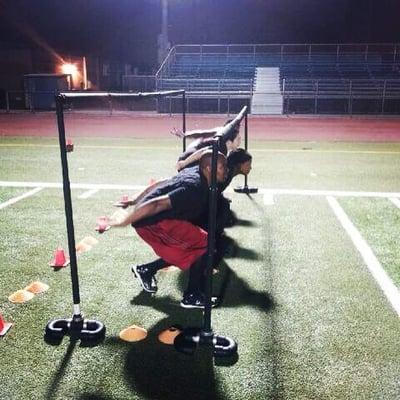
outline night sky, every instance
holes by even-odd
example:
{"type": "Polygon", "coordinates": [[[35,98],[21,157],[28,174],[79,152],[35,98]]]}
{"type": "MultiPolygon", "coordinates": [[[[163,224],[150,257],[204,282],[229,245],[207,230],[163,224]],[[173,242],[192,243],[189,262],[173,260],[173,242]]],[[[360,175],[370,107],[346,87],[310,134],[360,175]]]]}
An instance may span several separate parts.
{"type": "MultiPolygon", "coordinates": [[[[172,44],[187,43],[326,43],[349,42],[400,42],[400,0],[175,0],[169,0],[169,38],[172,44]]],[[[161,0],[0,0],[0,47],[15,47],[48,46],[62,52],[69,52],[76,55],[94,55],[137,64],[139,60],[150,65],[156,63],[156,47],[157,35],[161,29],[161,0]]]]}

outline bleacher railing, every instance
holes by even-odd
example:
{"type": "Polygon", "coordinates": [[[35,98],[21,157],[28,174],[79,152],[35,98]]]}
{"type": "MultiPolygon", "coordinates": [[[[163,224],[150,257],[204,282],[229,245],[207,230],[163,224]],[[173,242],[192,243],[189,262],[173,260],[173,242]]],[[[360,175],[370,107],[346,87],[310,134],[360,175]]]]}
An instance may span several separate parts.
{"type": "Polygon", "coordinates": [[[354,59],[347,60],[349,56],[359,55],[360,61],[371,62],[378,62],[376,56],[380,56],[382,61],[394,63],[400,62],[400,44],[396,43],[356,43],[334,44],[307,43],[309,44],[218,44],[203,44],[177,45],[172,49],[175,57],[181,55],[198,55],[201,61],[208,55],[219,55],[228,58],[246,54],[256,60],[257,55],[269,55],[282,62],[286,61],[290,62],[294,55],[300,56],[305,62],[309,62],[321,56],[327,56],[327,62],[337,61],[335,62],[354,62],[354,59]]]}

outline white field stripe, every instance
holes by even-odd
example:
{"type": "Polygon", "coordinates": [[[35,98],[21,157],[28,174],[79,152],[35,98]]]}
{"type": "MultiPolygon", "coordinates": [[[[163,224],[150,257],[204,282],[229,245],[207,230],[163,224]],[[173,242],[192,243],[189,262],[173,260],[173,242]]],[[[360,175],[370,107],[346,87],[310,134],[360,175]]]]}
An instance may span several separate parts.
{"type": "Polygon", "coordinates": [[[23,199],[31,196],[37,193],[43,189],[43,187],[36,187],[36,188],[17,197],[15,197],[5,202],[0,204],[0,209],[2,209],[19,201],[23,199]]]}
{"type": "MultiPolygon", "coordinates": [[[[294,189],[283,189],[259,188],[258,193],[276,196],[277,195],[288,195],[311,196],[320,196],[324,197],[328,196],[339,197],[359,197],[392,198],[400,197],[400,192],[375,192],[353,191],[312,190],[294,189]]],[[[94,189],[101,190],[142,190],[148,186],[144,185],[129,185],[107,184],[71,183],[71,189],[83,189],[90,190],[94,189]]],[[[0,187],[32,187],[55,188],[62,188],[63,186],[61,182],[30,182],[8,181],[0,181],[0,187]]],[[[226,193],[235,193],[231,188],[227,188],[226,193]]]]}
{"type": "Polygon", "coordinates": [[[274,205],[274,199],[273,194],[269,193],[264,193],[263,198],[263,203],[266,205],[274,205]]]}
{"type": "Polygon", "coordinates": [[[390,197],[389,200],[395,205],[399,208],[400,208],[400,201],[399,199],[394,197],[390,197]]]}
{"type": "Polygon", "coordinates": [[[350,237],[358,251],[359,251],[367,266],[370,272],[382,290],[396,312],[400,317],[400,291],[393,283],[367,243],[363,238],[360,233],[350,220],[335,198],[328,196],[327,200],[336,216],[350,237]]]}
{"type": "Polygon", "coordinates": [[[96,193],[97,193],[99,189],[92,189],[90,190],[89,190],[83,193],[79,196],[77,197],[80,199],[86,199],[90,197],[96,193]]]}

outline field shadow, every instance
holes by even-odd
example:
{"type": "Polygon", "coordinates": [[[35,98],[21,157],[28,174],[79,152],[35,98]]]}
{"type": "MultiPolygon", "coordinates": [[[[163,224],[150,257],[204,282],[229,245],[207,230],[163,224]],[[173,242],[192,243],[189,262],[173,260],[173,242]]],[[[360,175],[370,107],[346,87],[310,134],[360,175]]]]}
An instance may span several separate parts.
{"type": "Polygon", "coordinates": [[[125,377],[126,381],[132,389],[148,399],[178,400],[182,399],[205,400],[213,399],[217,400],[225,398],[220,393],[214,371],[214,359],[211,348],[205,347],[199,347],[191,357],[187,355],[177,352],[173,346],[162,344],[158,339],[158,334],[172,326],[202,326],[202,310],[188,310],[181,308],[177,302],[169,296],[157,297],[151,297],[142,293],[131,300],[131,304],[145,305],[167,314],[167,317],[161,320],[149,330],[147,339],[138,343],[133,343],[126,356],[125,367],[125,377]]]}
{"type": "Polygon", "coordinates": [[[47,400],[51,400],[55,398],[60,383],[64,375],[69,362],[76,347],[78,341],[71,338],[65,354],[58,368],[54,372],[52,380],[49,385],[47,389],[45,399],[47,400]]]}

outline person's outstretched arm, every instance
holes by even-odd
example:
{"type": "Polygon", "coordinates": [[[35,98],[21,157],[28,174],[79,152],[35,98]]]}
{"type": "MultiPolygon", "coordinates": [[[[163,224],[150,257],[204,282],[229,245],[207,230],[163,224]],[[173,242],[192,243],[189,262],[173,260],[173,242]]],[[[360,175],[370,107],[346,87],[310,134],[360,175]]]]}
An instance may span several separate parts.
{"type": "Polygon", "coordinates": [[[190,156],[183,160],[178,160],[176,164],[176,168],[178,172],[185,168],[187,166],[194,162],[199,161],[202,155],[208,150],[209,150],[209,147],[205,147],[196,151],[190,155],[190,156]]]}
{"type": "Polygon", "coordinates": [[[127,214],[120,220],[111,217],[109,221],[109,226],[114,227],[124,227],[131,224],[134,224],[145,218],[155,215],[161,212],[172,208],[170,199],[168,195],[164,195],[152,199],[143,203],[138,205],[132,212],[127,214]]]}
{"type": "Polygon", "coordinates": [[[192,139],[201,138],[208,138],[214,136],[216,133],[221,127],[217,127],[213,128],[201,130],[197,129],[198,130],[193,130],[185,132],[185,133],[180,130],[174,129],[171,133],[181,138],[185,137],[188,138],[192,139]]]}

